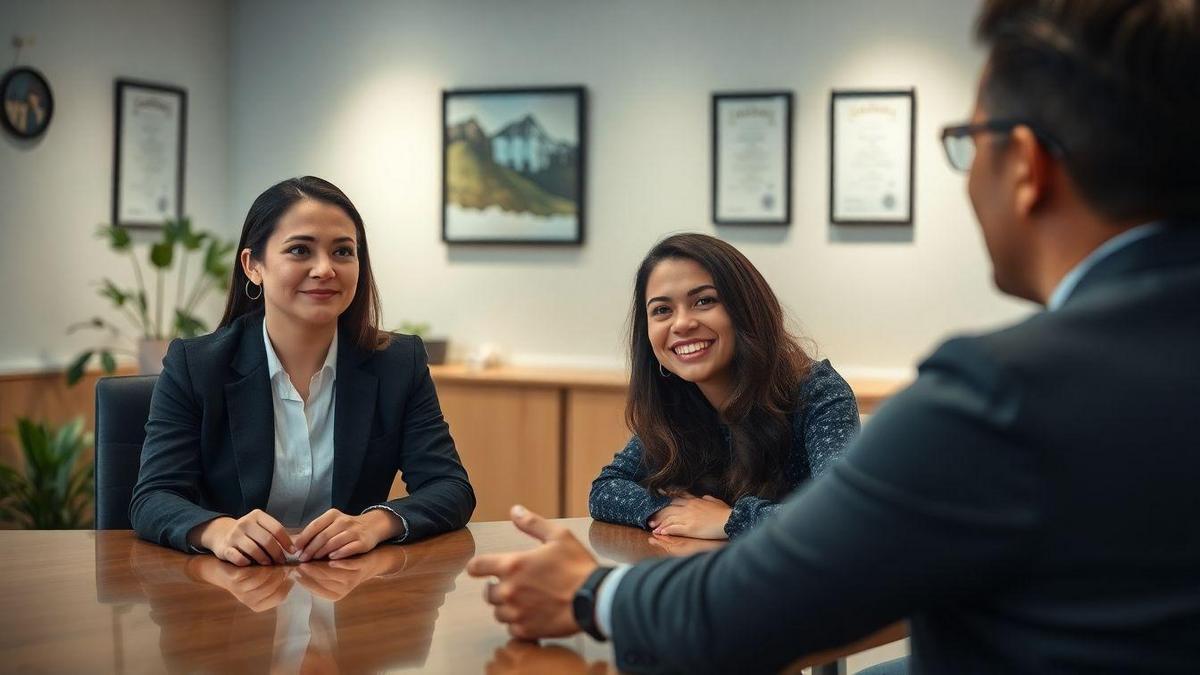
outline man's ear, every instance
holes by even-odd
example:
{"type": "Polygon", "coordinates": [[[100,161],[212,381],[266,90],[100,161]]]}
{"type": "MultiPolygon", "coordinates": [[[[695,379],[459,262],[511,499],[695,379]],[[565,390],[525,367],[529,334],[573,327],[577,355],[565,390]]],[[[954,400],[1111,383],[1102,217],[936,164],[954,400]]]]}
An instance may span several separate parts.
{"type": "Polygon", "coordinates": [[[1010,178],[1014,185],[1014,207],[1019,217],[1027,217],[1044,204],[1051,191],[1052,165],[1053,159],[1036,137],[1031,129],[1022,125],[1014,128],[1009,139],[1010,178]]]}
{"type": "Polygon", "coordinates": [[[262,285],[262,277],[259,262],[253,259],[250,248],[244,248],[239,255],[239,260],[244,272],[249,280],[256,285],[262,285]]]}

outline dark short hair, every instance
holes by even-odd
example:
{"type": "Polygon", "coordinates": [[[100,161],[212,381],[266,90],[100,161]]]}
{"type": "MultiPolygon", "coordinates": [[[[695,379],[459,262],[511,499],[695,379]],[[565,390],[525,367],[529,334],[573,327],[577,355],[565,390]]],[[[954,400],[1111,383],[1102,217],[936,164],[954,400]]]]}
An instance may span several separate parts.
{"type": "Polygon", "coordinates": [[[987,0],[979,18],[976,37],[991,48],[989,62],[981,92],[981,103],[991,118],[1023,120],[1052,138],[1062,149],[1062,163],[1085,200],[1100,214],[1113,219],[1200,218],[1200,20],[1196,0],[987,0]]]}
{"type": "Polygon", "coordinates": [[[378,329],[381,313],[379,296],[372,272],[363,219],[348,197],[334,184],[313,175],[284,180],[270,187],[258,196],[248,211],[235,254],[231,284],[224,314],[219,327],[224,327],[240,316],[255,311],[262,311],[264,302],[261,293],[253,300],[244,292],[248,279],[240,262],[241,251],[249,248],[253,259],[262,260],[265,245],[274,232],[281,217],[295,204],[303,199],[311,199],[338,207],[353,221],[356,232],[356,255],[359,261],[359,271],[355,296],[339,318],[339,326],[354,344],[365,350],[379,349],[387,345],[391,334],[378,329]]]}

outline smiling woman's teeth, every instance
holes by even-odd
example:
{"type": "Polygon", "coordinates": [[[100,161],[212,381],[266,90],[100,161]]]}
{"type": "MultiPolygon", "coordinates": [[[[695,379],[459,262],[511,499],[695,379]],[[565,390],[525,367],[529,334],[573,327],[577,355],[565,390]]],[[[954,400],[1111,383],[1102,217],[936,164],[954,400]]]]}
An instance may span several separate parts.
{"type": "Polygon", "coordinates": [[[680,355],[685,355],[697,352],[708,347],[711,343],[709,340],[704,342],[691,343],[689,344],[680,346],[674,349],[675,352],[680,355]]]}

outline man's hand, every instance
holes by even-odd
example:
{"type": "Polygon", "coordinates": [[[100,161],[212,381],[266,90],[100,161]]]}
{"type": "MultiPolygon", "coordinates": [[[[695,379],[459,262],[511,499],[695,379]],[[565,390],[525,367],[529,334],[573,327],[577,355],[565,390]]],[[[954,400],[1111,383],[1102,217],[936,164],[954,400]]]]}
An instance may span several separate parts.
{"type": "Polygon", "coordinates": [[[256,562],[262,565],[281,564],[285,563],[285,553],[293,553],[297,550],[286,530],[276,519],[260,509],[256,509],[240,518],[220,517],[192,528],[188,536],[189,543],[212,551],[216,557],[239,566],[246,566],[256,562]]]}
{"type": "Polygon", "coordinates": [[[397,518],[383,509],[375,509],[358,516],[351,516],[332,508],[309,523],[295,539],[296,550],[300,551],[299,560],[303,562],[316,559],[328,558],[334,560],[364,553],[374,549],[380,541],[388,539],[402,525],[397,518]]]}
{"type": "Polygon", "coordinates": [[[482,555],[474,558],[467,565],[467,572],[474,577],[496,576],[499,581],[487,584],[485,591],[485,599],[495,607],[494,614],[497,620],[508,625],[509,632],[513,637],[530,640],[542,637],[560,637],[574,634],[580,630],[573,616],[572,603],[574,595],[598,565],[596,559],[569,531],[518,505],[512,508],[511,517],[517,528],[544,543],[529,552],[482,555]]]}
{"type": "Polygon", "coordinates": [[[670,504],[652,515],[648,523],[654,534],[680,536],[716,540],[729,538],[724,530],[732,510],[730,506],[716,497],[708,496],[701,498],[688,494],[673,499],[670,504]]]}

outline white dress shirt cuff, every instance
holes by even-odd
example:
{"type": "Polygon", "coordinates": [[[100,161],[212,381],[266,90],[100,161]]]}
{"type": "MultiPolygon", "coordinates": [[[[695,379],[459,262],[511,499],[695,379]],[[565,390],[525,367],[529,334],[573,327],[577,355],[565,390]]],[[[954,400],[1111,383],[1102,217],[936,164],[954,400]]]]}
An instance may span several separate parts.
{"type": "Polygon", "coordinates": [[[380,505],[374,505],[366,508],[359,514],[361,515],[373,510],[385,510],[399,519],[403,526],[403,534],[388,540],[382,543],[398,544],[405,541],[409,534],[409,526],[406,519],[394,509],[384,503],[380,505]]]}
{"type": "Polygon", "coordinates": [[[611,638],[612,633],[611,624],[611,616],[613,601],[619,584],[624,575],[633,567],[629,563],[618,566],[604,578],[597,592],[596,609],[596,622],[600,632],[606,637],[611,638]]]}

